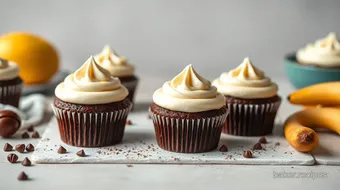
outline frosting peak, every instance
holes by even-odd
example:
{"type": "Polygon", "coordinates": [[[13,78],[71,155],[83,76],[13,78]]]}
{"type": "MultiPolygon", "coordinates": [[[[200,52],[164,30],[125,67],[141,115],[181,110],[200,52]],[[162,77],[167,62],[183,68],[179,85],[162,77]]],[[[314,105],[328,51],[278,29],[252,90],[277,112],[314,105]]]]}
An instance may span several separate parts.
{"type": "Polygon", "coordinates": [[[227,96],[231,96],[239,98],[248,99],[256,99],[273,97],[277,94],[278,88],[276,84],[272,82],[269,78],[265,76],[264,72],[259,69],[252,64],[249,58],[245,58],[244,60],[238,67],[231,71],[222,73],[219,78],[215,79],[213,83],[221,93],[227,96]]]}
{"type": "Polygon", "coordinates": [[[195,112],[199,112],[217,109],[219,109],[225,105],[225,99],[223,95],[217,92],[216,87],[212,86],[209,81],[198,74],[190,64],[184,70],[170,81],[165,82],[161,88],[155,91],[153,95],[153,99],[156,104],[164,108],[175,111],[188,112],[190,113],[195,112]]]}
{"type": "Polygon", "coordinates": [[[123,56],[119,56],[109,45],[106,45],[103,49],[101,53],[95,56],[96,61],[103,67],[113,76],[120,77],[124,77],[133,75],[134,71],[134,67],[128,63],[127,59],[123,56]]]}
{"type": "Polygon", "coordinates": [[[302,64],[306,64],[315,65],[326,67],[340,67],[340,44],[335,33],[332,32],[327,35],[324,39],[320,39],[318,40],[313,44],[308,44],[306,47],[299,50],[298,51],[296,55],[297,60],[302,64]]]}
{"type": "Polygon", "coordinates": [[[0,58],[0,80],[10,80],[15,78],[18,77],[19,73],[19,67],[13,62],[11,62],[7,60],[0,58]]]}
{"type": "Polygon", "coordinates": [[[78,80],[81,80],[87,82],[108,81],[111,79],[110,73],[106,70],[99,66],[94,59],[93,56],[89,56],[91,57],[74,73],[74,77],[78,80]]]}

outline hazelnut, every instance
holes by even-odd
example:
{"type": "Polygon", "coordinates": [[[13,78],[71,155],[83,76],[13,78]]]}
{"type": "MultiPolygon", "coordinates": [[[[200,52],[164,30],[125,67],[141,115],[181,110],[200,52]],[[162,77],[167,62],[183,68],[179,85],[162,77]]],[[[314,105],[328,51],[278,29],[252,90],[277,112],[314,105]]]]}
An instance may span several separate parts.
{"type": "Polygon", "coordinates": [[[21,120],[19,116],[14,112],[9,110],[1,110],[0,113],[0,136],[5,137],[9,137],[11,136],[20,128],[21,124],[21,120]]]}

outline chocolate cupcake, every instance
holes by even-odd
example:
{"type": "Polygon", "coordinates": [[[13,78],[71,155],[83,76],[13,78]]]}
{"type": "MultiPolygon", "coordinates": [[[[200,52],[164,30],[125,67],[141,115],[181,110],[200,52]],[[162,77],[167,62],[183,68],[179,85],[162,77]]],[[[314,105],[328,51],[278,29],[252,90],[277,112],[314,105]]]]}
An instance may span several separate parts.
{"type": "Polygon", "coordinates": [[[66,77],[65,80],[56,87],[55,92],[56,96],[52,107],[56,116],[62,141],[70,145],[81,147],[98,147],[112,145],[116,144],[122,141],[127,116],[131,108],[132,104],[128,99],[128,90],[120,83],[119,79],[111,76],[109,72],[96,63],[92,55],[76,72],[66,77]]]}
{"type": "Polygon", "coordinates": [[[225,73],[222,73],[218,79],[214,80],[213,84],[217,87],[218,91],[225,95],[226,99],[226,105],[229,110],[229,114],[222,132],[233,135],[246,136],[260,136],[272,133],[275,118],[282,99],[277,94],[278,86],[265,76],[264,72],[255,67],[250,61],[249,58],[245,58],[242,64],[235,69],[225,73]]]}
{"type": "Polygon", "coordinates": [[[106,45],[103,49],[101,53],[95,56],[96,61],[104,68],[110,72],[113,77],[118,77],[123,85],[127,88],[129,92],[128,98],[133,104],[134,96],[139,79],[134,74],[135,69],[133,65],[129,64],[126,58],[122,56],[119,56],[115,51],[114,52],[110,46],[106,45]]]}
{"type": "Polygon", "coordinates": [[[225,106],[225,98],[222,94],[218,93],[216,87],[211,86],[211,82],[200,76],[189,64],[182,72],[170,81],[165,82],[163,87],[154,92],[153,97],[154,102],[150,107],[149,111],[154,124],[157,143],[163,149],[174,152],[187,153],[195,153],[211,151],[217,147],[227,114],[227,110],[225,106]]]}
{"type": "Polygon", "coordinates": [[[335,68],[340,69],[340,45],[338,41],[335,33],[329,33],[324,39],[320,39],[318,40],[314,43],[313,44],[309,44],[305,47],[297,51],[296,56],[297,63],[307,66],[311,66],[323,68],[335,68]]]}
{"type": "Polygon", "coordinates": [[[3,104],[11,105],[15,107],[18,107],[22,89],[22,83],[23,83],[20,77],[19,76],[19,69],[17,65],[13,62],[5,60],[0,58],[0,103],[3,104]]]}

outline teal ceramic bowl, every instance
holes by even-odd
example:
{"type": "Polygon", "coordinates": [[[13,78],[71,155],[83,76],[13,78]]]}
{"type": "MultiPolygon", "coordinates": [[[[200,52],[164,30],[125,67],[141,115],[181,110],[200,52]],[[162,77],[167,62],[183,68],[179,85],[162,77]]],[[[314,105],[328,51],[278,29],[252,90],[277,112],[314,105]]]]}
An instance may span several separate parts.
{"type": "Polygon", "coordinates": [[[340,81],[340,69],[321,68],[319,67],[302,65],[297,63],[296,59],[295,54],[291,54],[287,56],[286,56],[284,61],[285,69],[287,75],[289,80],[293,85],[294,87],[298,89],[318,83],[328,82],[333,81],[340,81]]]}

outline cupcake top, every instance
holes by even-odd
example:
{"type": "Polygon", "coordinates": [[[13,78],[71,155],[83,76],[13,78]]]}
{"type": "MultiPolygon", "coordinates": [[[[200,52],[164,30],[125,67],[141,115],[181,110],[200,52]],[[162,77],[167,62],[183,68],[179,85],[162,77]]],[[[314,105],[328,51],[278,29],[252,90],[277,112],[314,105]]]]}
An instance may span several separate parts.
{"type": "Polygon", "coordinates": [[[13,62],[11,62],[7,60],[0,58],[0,80],[10,80],[15,78],[18,77],[19,73],[19,67],[13,62]]]}
{"type": "Polygon", "coordinates": [[[264,72],[254,66],[249,59],[250,58],[245,58],[241,64],[237,68],[230,71],[222,73],[219,78],[213,81],[213,85],[217,87],[218,91],[225,95],[243,99],[255,99],[268,98],[273,97],[277,95],[278,86],[274,83],[269,78],[265,76],[264,72]]]}
{"type": "Polygon", "coordinates": [[[116,102],[120,101],[126,98],[128,94],[128,90],[123,86],[121,84],[119,79],[111,76],[109,72],[96,63],[92,55],[79,69],[72,74],[68,75],[63,82],[56,87],[55,92],[56,97],[63,101],[71,103],[89,105],[100,104],[104,104],[116,102]]]}
{"type": "Polygon", "coordinates": [[[164,108],[174,111],[186,112],[191,113],[200,112],[218,109],[222,108],[225,104],[225,98],[222,94],[218,93],[216,87],[212,86],[209,81],[198,74],[191,65],[187,65],[185,69],[170,81],[165,82],[161,88],[155,91],[153,95],[153,99],[154,103],[164,108]]]}
{"type": "Polygon", "coordinates": [[[340,67],[340,45],[338,41],[335,33],[331,33],[323,39],[318,40],[313,44],[309,44],[305,47],[299,50],[298,51],[296,55],[297,61],[301,63],[302,64],[307,64],[320,66],[325,67],[340,67]]]}
{"type": "Polygon", "coordinates": [[[122,56],[120,56],[115,52],[114,52],[110,46],[106,45],[103,49],[101,53],[95,56],[96,61],[104,68],[110,72],[112,76],[119,77],[128,77],[133,75],[135,70],[134,66],[129,64],[126,58],[122,56]]]}

